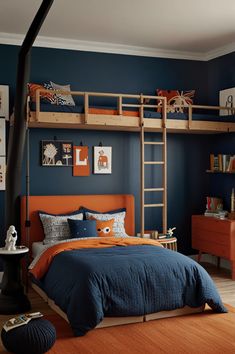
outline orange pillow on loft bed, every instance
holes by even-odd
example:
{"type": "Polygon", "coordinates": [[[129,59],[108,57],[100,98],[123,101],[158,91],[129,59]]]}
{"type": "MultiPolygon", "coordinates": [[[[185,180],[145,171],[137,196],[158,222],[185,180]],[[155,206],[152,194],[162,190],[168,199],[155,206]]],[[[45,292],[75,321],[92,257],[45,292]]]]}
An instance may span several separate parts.
{"type": "MultiPolygon", "coordinates": [[[[168,105],[167,109],[167,113],[171,112],[172,113],[182,113],[184,112],[184,108],[189,106],[189,105],[193,104],[193,99],[195,94],[195,90],[186,91],[174,90],[169,90],[157,89],[156,92],[157,96],[167,97],[167,105],[168,105]],[[176,106],[181,106],[179,107],[174,107],[176,106]]],[[[160,99],[158,103],[159,107],[157,109],[158,112],[161,112],[162,107],[161,109],[162,102],[160,99]]]]}

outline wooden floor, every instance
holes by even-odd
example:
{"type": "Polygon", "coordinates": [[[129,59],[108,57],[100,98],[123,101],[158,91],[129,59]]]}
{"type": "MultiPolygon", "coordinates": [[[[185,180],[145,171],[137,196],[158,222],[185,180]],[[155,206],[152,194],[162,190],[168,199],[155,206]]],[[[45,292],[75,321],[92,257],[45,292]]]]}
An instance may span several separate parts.
{"type": "Polygon", "coordinates": [[[201,264],[208,272],[211,276],[215,283],[223,302],[223,303],[228,304],[234,307],[235,307],[235,281],[231,279],[231,274],[229,270],[222,268],[219,269],[215,266],[208,263],[201,263],[201,264]]]}
{"type": "MultiPolygon", "coordinates": [[[[212,277],[221,296],[223,302],[230,305],[235,307],[235,281],[232,281],[229,271],[222,269],[218,270],[215,266],[207,264],[201,264],[205,267],[212,277]]],[[[28,295],[30,299],[32,306],[32,311],[40,311],[49,318],[55,318],[55,322],[60,322],[60,318],[56,315],[54,313],[42,299],[31,289],[28,295]]],[[[231,343],[231,352],[229,349],[229,343],[227,343],[227,350],[223,350],[223,353],[235,353],[235,320],[234,322],[234,339],[231,343]]],[[[7,316],[0,315],[0,326],[2,327],[3,323],[12,316],[7,315],[7,316]]],[[[60,326],[65,326],[64,329],[65,332],[70,330],[65,322],[61,318],[62,325],[60,326]]],[[[176,353],[190,353],[190,351],[179,351],[175,350],[167,352],[176,353]]],[[[85,350],[81,353],[101,353],[101,351],[93,351],[85,350]]],[[[66,350],[61,351],[61,348],[58,352],[54,351],[52,352],[57,354],[64,353],[68,354],[66,350]]],[[[167,353],[165,350],[163,351],[150,351],[148,352],[153,354],[161,352],[167,353]]],[[[0,341],[0,353],[6,353],[3,348],[0,341]]],[[[201,354],[207,353],[211,353],[213,352],[208,350],[203,352],[197,351],[201,354]]],[[[121,353],[132,353],[132,351],[128,350],[126,351],[119,352],[121,353]]],[[[107,347],[105,347],[103,352],[108,354],[107,347]]],[[[220,351],[215,351],[212,353],[221,353],[221,348],[220,351]]],[[[69,334],[68,336],[71,342],[71,334],[69,334]]],[[[133,353],[141,353],[138,351],[133,351],[133,353]]],[[[171,319],[167,319],[169,325],[171,319]]],[[[102,331],[100,330],[96,330],[90,332],[102,331]]],[[[85,339],[83,343],[86,343],[87,339],[85,339]]],[[[194,349],[193,353],[198,353],[194,349]]],[[[70,352],[75,354],[78,352],[70,352]]],[[[104,332],[99,332],[100,335],[104,332]]],[[[159,321],[164,321],[162,320],[156,320],[159,321]]],[[[133,326],[133,331],[135,328],[133,326]]],[[[167,328],[164,329],[167,331],[167,328]]],[[[110,332],[106,332],[107,334],[110,332]]],[[[82,337],[84,338],[88,336],[82,337]]]]}

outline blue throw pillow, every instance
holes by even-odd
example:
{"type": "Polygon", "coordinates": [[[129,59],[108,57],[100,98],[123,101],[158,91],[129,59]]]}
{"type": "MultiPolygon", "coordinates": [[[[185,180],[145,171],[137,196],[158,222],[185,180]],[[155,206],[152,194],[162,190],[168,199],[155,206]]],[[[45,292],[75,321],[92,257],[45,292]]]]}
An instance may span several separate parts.
{"type": "Polygon", "coordinates": [[[68,219],[69,226],[70,230],[71,238],[80,238],[93,237],[97,237],[96,222],[96,220],[78,220],[68,219]]]}

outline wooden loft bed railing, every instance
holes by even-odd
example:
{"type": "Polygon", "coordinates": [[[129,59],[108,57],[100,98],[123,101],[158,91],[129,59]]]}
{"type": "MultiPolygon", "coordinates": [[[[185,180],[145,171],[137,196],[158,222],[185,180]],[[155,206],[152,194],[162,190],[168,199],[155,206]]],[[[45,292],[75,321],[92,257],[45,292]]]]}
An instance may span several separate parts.
{"type": "MultiPolygon", "coordinates": [[[[82,98],[84,105],[84,113],[60,112],[47,112],[40,110],[41,94],[48,92],[52,94],[53,90],[41,89],[36,90],[36,110],[32,111],[28,108],[28,126],[34,128],[40,127],[51,128],[60,128],[106,130],[135,131],[140,131],[141,124],[140,113],[138,116],[128,115],[127,108],[135,108],[140,111],[142,107],[145,113],[145,109],[154,109],[159,108],[158,101],[162,102],[162,109],[164,109],[164,100],[162,96],[141,95],[106,93],[71,91],[66,91],[54,90],[58,94],[78,96],[82,98]],[[91,113],[90,100],[93,97],[111,99],[116,99],[116,111],[109,114],[95,113],[91,113]],[[154,101],[155,104],[147,104],[145,100],[154,101]],[[127,103],[128,99],[136,102],[134,103],[127,103]]],[[[175,119],[166,119],[165,125],[168,132],[206,133],[235,132],[235,122],[224,122],[200,120],[193,119],[193,113],[198,109],[205,111],[228,109],[228,107],[216,106],[188,105],[188,120],[183,120],[179,118],[175,119]]],[[[143,118],[143,123],[146,131],[158,132],[162,131],[163,121],[163,117],[161,118],[143,118]]]]}

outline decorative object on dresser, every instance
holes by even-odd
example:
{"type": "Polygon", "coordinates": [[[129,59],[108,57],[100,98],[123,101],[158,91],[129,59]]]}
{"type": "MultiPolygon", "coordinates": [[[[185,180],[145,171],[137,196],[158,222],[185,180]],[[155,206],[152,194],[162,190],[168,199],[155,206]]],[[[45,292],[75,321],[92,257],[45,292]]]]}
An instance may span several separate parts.
{"type": "Polygon", "coordinates": [[[41,142],[42,148],[42,166],[72,166],[73,164],[73,146],[71,141],[70,141],[49,140],[51,141],[43,141],[41,142]]]}
{"type": "Polygon", "coordinates": [[[221,198],[215,197],[208,197],[210,196],[206,197],[207,202],[206,205],[206,210],[204,213],[205,216],[213,216],[221,218],[223,218],[227,215],[227,211],[223,210],[223,202],[221,198]]]}
{"type": "Polygon", "coordinates": [[[89,159],[88,150],[89,150],[88,146],[83,146],[81,142],[80,146],[73,146],[73,159],[74,163],[73,168],[73,176],[89,176],[90,174],[90,170],[89,159]]]}
{"type": "Polygon", "coordinates": [[[232,279],[235,280],[235,221],[226,219],[222,220],[215,218],[211,217],[207,217],[200,215],[192,215],[192,247],[197,250],[199,250],[198,260],[200,263],[202,253],[208,253],[219,257],[218,262],[218,266],[219,264],[220,257],[225,258],[231,261],[232,279]]]}
{"type": "Polygon", "coordinates": [[[229,214],[228,213],[228,218],[232,220],[234,220],[235,218],[235,199],[234,188],[232,188],[231,197],[231,210],[229,214]]]}

